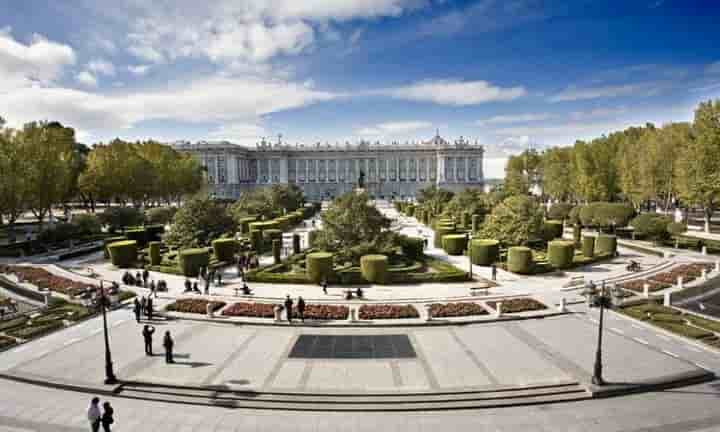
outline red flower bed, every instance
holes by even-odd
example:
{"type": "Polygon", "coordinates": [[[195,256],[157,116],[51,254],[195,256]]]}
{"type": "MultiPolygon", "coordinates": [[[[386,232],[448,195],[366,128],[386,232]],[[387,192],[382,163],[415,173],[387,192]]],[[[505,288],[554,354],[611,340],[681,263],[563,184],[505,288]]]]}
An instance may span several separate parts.
{"type": "Polygon", "coordinates": [[[93,289],[97,288],[93,285],[76,281],[55,275],[43,269],[39,268],[23,266],[0,265],[0,273],[11,274],[15,274],[21,281],[30,283],[40,288],[48,289],[55,292],[59,292],[66,295],[73,296],[79,295],[85,292],[89,288],[93,289]]]}
{"type": "Polygon", "coordinates": [[[483,307],[476,303],[464,302],[466,303],[448,303],[444,304],[438,303],[431,304],[430,308],[431,316],[434,317],[456,317],[476,315],[487,315],[488,313],[483,307]]]}
{"type": "Polygon", "coordinates": [[[257,303],[239,302],[231,305],[222,312],[222,315],[227,316],[249,317],[266,318],[274,318],[274,312],[275,304],[265,303],[257,303]]]}
{"type": "MultiPolygon", "coordinates": [[[[308,319],[323,320],[342,320],[347,319],[349,312],[349,308],[345,306],[328,305],[310,304],[305,305],[304,318],[308,319]]],[[[293,318],[299,318],[299,315],[295,306],[293,309],[293,318]]]]}
{"type": "Polygon", "coordinates": [[[620,284],[620,287],[629,290],[637,292],[644,292],[644,284],[647,282],[649,285],[649,291],[652,292],[661,290],[667,288],[671,286],[670,284],[656,281],[652,280],[643,280],[639,279],[620,284]]]}
{"type": "Polygon", "coordinates": [[[413,305],[384,305],[364,305],[359,308],[359,319],[390,319],[413,318],[419,318],[419,314],[413,305]]]}
{"type": "Polygon", "coordinates": [[[684,264],[676,267],[669,271],[658,274],[651,277],[651,280],[662,283],[672,285],[676,284],[679,276],[682,276],[684,282],[690,282],[701,276],[703,267],[708,271],[712,269],[712,265],[707,263],[694,263],[692,264],[684,264]]]}
{"type": "Polygon", "coordinates": [[[510,299],[498,301],[488,301],[487,305],[497,310],[497,303],[502,302],[502,313],[516,313],[530,311],[542,310],[547,309],[547,306],[540,302],[531,298],[517,298],[513,299],[510,299]]]}
{"type": "Polygon", "coordinates": [[[207,305],[211,304],[212,310],[217,311],[226,305],[226,302],[214,301],[210,301],[202,299],[179,299],[166,307],[166,310],[171,311],[187,313],[203,314],[207,314],[207,305]]]}

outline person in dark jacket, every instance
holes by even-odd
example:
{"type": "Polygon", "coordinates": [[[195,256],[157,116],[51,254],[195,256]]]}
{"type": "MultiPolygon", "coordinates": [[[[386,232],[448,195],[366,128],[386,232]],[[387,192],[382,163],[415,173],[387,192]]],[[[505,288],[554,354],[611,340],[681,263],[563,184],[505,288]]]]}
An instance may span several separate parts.
{"type": "Polygon", "coordinates": [[[147,306],[147,300],[145,296],[144,295],[141,299],[141,312],[142,314],[146,314],[147,306]]]}
{"type": "Polygon", "coordinates": [[[184,284],[185,288],[185,292],[190,292],[192,289],[191,282],[190,280],[186,278],[184,284]]]}
{"type": "Polygon", "coordinates": [[[153,316],[153,311],[154,313],[153,307],[153,303],[152,298],[148,298],[146,308],[147,316],[149,320],[152,320],[153,316]]]}
{"type": "Polygon", "coordinates": [[[297,309],[299,317],[304,324],[304,322],[305,301],[302,296],[299,296],[297,303],[297,309]]]}
{"type": "Polygon", "coordinates": [[[141,304],[137,297],[134,300],[134,304],[133,308],[136,319],[136,322],[140,323],[142,309],[141,311],[141,304]]]}
{"type": "Polygon", "coordinates": [[[154,327],[150,325],[145,325],[142,332],[143,338],[144,338],[145,350],[146,355],[152,356],[152,337],[155,331],[154,327]]]}
{"type": "Polygon", "coordinates": [[[163,345],[165,349],[165,357],[166,363],[174,363],[173,352],[174,342],[170,334],[170,331],[166,331],[163,342],[163,345]]]}
{"type": "Polygon", "coordinates": [[[103,405],[103,413],[101,419],[101,423],[103,427],[103,432],[110,432],[111,430],[110,426],[115,422],[113,417],[114,413],[114,410],[111,405],[107,400],[103,405]]]}
{"type": "Polygon", "coordinates": [[[145,268],[142,274],[143,286],[146,287],[148,286],[149,273],[150,272],[146,269],[145,268]]]}
{"type": "Polygon", "coordinates": [[[287,295],[285,300],[284,305],[286,312],[286,316],[289,323],[292,323],[292,310],[293,302],[289,295],[287,295]]]}

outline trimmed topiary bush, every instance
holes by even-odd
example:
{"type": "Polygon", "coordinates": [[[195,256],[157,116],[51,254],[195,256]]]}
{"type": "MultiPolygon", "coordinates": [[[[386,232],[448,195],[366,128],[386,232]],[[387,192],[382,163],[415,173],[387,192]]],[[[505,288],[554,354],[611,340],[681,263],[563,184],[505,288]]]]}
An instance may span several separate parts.
{"type": "Polygon", "coordinates": [[[326,252],[315,252],[307,255],[306,258],[306,271],[309,279],[315,283],[319,283],[323,280],[329,280],[334,276],[333,263],[333,257],[332,253],[326,252]]]}
{"type": "Polygon", "coordinates": [[[574,205],[566,203],[555,203],[549,208],[547,215],[548,219],[550,219],[562,221],[569,218],[571,210],[572,210],[574,205]]]}
{"type": "Polygon", "coordinates": [[[250,232],[250,229],[249,224],[257,221],[258,216],[249,216],[247,217],[241,218],[238,220],[239,224],[238,228],[239,228],[241,234],[246,234],[250,232]]]}
{"type": "Polygon", "coordinates": [[[480,215],[476,214],[473,214],[471,220],[471,229],[473,233],[477,232],[479,228],[480,224],[480,215]]]}
{"type": "Polygon", "coordinates": [[[139,246],[142,247],[146,245],[148,240],[147,237],[147,231],[143,228],[138,228],[134,229],[130,229],[125,231],[125,236],[128,240],[132,240],[136,241],[139,246]]]}
{"type": "Polygon", "coordinates": [[[595,244],[595,237],[590,236],[586,236],[582,238],[582,250],[583,256],[587,258],[591,258],[594,256],[595,244]]]}
{"type": "Polygon", "coordinates": [[[410,258],[418,258],[422,256],[424,252],[424,239],[420,238],[408,237],[403,237],[400,242],[403,255],[404,255],[410,258]]]}
{"type": "Polygon", "coordinates": [[[161,246],[161,242],[155,241],[149,242],[149,248],[150,264],[154,266],[161,264],[161,255],[160,250],[161,246]]]}
{"type": "Polygon", "coordinates": [[[473,264],[477,265],[488,266],[492,265],[499,258],[499,241],[492,239],[473,239],[470,243],[470,258],[473,264]]]}
{"type": "Polygon", "coordinates": [[[262,232],[263,240],[268,248],[270,248],[272,244],[273,240],[279,239],[282,240],[282,231],[278,229],[269,229],[262,232]]]}
{"type": "Polygon", "coordinates": [[[159,225],[149,225],[145,227],[146,235],[146,239],[148,243],[152,241],[161,241],[163,235],[165,231],[164,225],[159,225]]]}
{"type": "Polygon", "coordinates": [[[301,252],[300,239],[300,235],[296,233],[294,233],[292,238],[293,250],[293,254],[297,254],[301,252]]]}
{"type": "Polygon", "coordinates": [[[442,236],[443,249],[450,255],[462,255],[467,247],[467,239],[466,235],[462,234],[450,234],[442,236]]]}
{"type": "Polygon", "coordinates": [[[543,237],[546,241],[550,241],[562,237],[563,233],[563,225],[562,221],[549,220],[544,222],[543,227],[543,237]]]}
{"type": "Polygon", "coordinates": [[[461,225],[465,228],[470,228],[471,224],[471,214],[466,211],[461,213],[461,225]]]}
{"type": "Polygon", "coordinates": [[[230,262],[234,261],[234,256],[239,249],[238,241],[232,238],[220,238],[212,241],[212,246],[214,254],[217,260],[220,261],[230,262]]]}
{"type": "Polygon", "coordinates": [[[686,232],[687,228],[686,224],[678,222],[672,222],[667,225],[667,229],[668,233],[672,236],[678,236],[686,232]]]}
{"type": "Polygon", "coordinates": [[[579,224],[574,225],[573,228],[573,238],[576,245],[579,245],[581,241],[582,229],[582,228],[579,224]]]}
{"type": "Polygon", "coordinates": [[[193,249],[187,249],[179,251],[178,256],[179,266],[184,276],[191,277],[197,277],[201,267],[206,267],[209,263],[209,251],[205,248],[195,248],[193,249]]]}
{"type": "Polygon", "coordinates": [[[363,255],[360,260],[361,268],[361,274],[366,280],[372,283],[377,283],[384,284],[387,280],[388,258],[384,255],[363,255]]]}
{"type": "Polygon", "coordinates": [[[136,241],[132,240],[125,240],[111,243],[107,246],[112,264],[120,268],[127,268],[133,266],[137,259],[138,246],[136,241]]]}
{"type": "Polygon", "coordinates": [[[595,245],[596,247],[596,251],[600,254],[604,254],[615,255],[617,250],[617,240],[616,236],[612,235],[607,235],[601,234],[597,236],[595,245]]]}
{"type": "Polygon", "coordinates": [[[434,239],[433,243],[436,248],[443,248],[443,242],[442,240],[445,235],[455,234],[457,232],[455,228],[454,224],[450,225],[436,225],[434,239]]]}
{"type": "Polygon", "coordinates": [[[119,236],[115,237],[110,237],[103,240],[103,246],[104,244],[103,250],[105,259],[109,259],[110,257],[107,247],[109,244],[117,242],[124,241],[128,240],[128,238],[123,236],[119,236]]]}
{"type": "Polygon", "coordinates": [[[277,239],[273,239],[275,240],[272,240],[272,250],[275,264],[279,264],[281,261],[281,254],[282,240],[277,239]]]}
{"type": "Polygon", "coordinates": [[[574,256],[574,246],[572,242],[560,240],[556,240],[548,243],[547,253],[548,263],[555,268],[562,269],[570,267],[572,265],[574,256]]]}
{"type": "Polygon", "coordinates": [[[254,230],[250,230],[250,238],[252,250],[259,254],[263,253],[262,232],[260,231],[254,230]]]}
{"type": "Polygon", "coordinates": [[[669,236],[668,228],[669,224],[673,223],[671,218],[669,216],[652,213],[643,213],[633,219],[630,223],[634,230],[634,233],[647,237],[649,239],[656,241],[661,241],[665,239],[669,236]]]}
{"type": "Polygon", "coordinates": [[[251,231],[254,230],[263,231],[271,229],[280,229],[280,225],[276,220],[272,220],[268,221],[255,222],[249,223],[249,228],[251,231]]]}
{"type": "Polygon", "coordinates": [[[532,259],[532,251],[528,247],[520,246],[516,246],[508,248],[507,259],[507,268],[510,272],[522,274],[527,274],[531,272],[533,264],[532,259]]]}

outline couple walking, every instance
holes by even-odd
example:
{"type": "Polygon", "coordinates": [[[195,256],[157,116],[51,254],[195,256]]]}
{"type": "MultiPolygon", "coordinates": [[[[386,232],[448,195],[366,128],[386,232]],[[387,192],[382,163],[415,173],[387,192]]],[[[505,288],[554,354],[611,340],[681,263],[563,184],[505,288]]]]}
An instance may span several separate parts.
{"type": "Polygon", "coordinates": [[[87,412],[87,418],[90,423],[92,432],[99,432],[101,424],[104,432],[111,432],[111,426],[114,422],[114,411],[109,401],[103,402],[103,411],[100,410],[100,400],[98,397],[94,397],[91,402],[87,412]]]}

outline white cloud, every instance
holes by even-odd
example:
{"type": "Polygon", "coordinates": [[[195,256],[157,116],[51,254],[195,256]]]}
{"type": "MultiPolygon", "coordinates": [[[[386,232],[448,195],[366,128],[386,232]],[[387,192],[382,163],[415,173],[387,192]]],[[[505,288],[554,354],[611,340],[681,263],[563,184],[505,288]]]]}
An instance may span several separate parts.
{"type": "Polygon", "coordinates": [[[110,54],[114,54],[117,50],[116,44],[112,40],[101,37],[97,37],[91,42],[92,46],[96,47],[110,54]]]}
{"type": "Polygon", "coordinates": [[[81,84],[87,87],[98,87],[98,82],[96,76],[86,70],[81,72],[76,76],[76,80],[81,84]]]}
{"type": "Polygon", "coordinates": [[[161,63],[165,62],[165,56],[161,52],[150,46],[146,44],[141,44],[137,45],[132,45],[127,49],[130,53],[143,60],[153,63],[161,63]]]}
{"type": "Polygon", "coordinates": [[[667,87],[667,83],[659,82],[654,82],[650,83],[644,83],[590,87],[581,88],[574,86],[570,86],[548,99],[551,102],[558,102],[582,100],[601,98],[607,98],[634,95],[639,96],[652,96],[657,94],[667,87]]]}
{"type": "Polygon", "coordinates": [[[432,127],[432,123],[425,121],[403,121],[401,122],[390,122],[380,123],[376,125],[362,128],[356,130],[355,134],[360,137],[367,138],[385,138],[391,136],[396,136],[404,134],[407,134],[432,127]]]}
{"type": "Polygon", "coordinates": [[[261,137],[267,137],[269,133],[262,125],[249,123],[234,123],[230,124],[222,125],[220,127],[210,133],[209,136],[211,139],[222,140],[226,140],[240,145],[250,146],[258,142],[261,137]]]}
{"type": "Polygon", "coordinates": [[[100,74],[110,76],[115,76],[115,68],[113,64],[105,60],[101,59],[94,59],[87,64],[87,70],[92,72],[96,74],[100,74]]]}
{"type": "Polygon", "coordinates": [[[75,52],[70,46],[53,42],[38,34],[33,35],[29,44],[24,44],[15,40],[12,36],[9,29],[0,29],[0,91],[6,91],[35,84],[47,85],[61,77],[64,67],[74,64],[76,60],[75,52]]]}
{"type": "Polygon", "coordinates": [[[493,85],[486,81],[471,81],[440,80],[419,82],[409,86],[379,91],[395,98],[414,101],[429,102],[445,105],[466,106],[498,101],[509,101],[526,95],[526,90],[522,87],[509,87],[505,88],[493,85]]]}
{"type": "Polygon", "coordinates": [[[127,67],[127,68],[130,73],[136,76],[142,76],[146,74],[149,70],[151,66],[149,65],[131,65],[127,67]]]}
{"type": "Polygon", "coordinates": [[[501,115],[488,118],[489,119],[477,120],[475,123],[476,125],[481,126],[497,124],[514,123],[529,122],[540,121],[549,119],[552,115],[545,113],[525,113],[527,114],[507,115],[501,115]]]}
{"type": "Polygon", "coordinates": [[[268,25],[261,23],[254,23],[243,26],[238,26],[233,23],[228,22],[218,29],[217,35],[209,40],[207,45],[203,50],[212,62],[225,62],[239,59],[254,63],[260,63],[281,54],[299,54],[314,42],[314,32],[311,26],[301,21],[288,23],[282,23],[274,25],[268,25]]]}
{"type": "Polygon", "coordinates": [[[616,108],[599,108],[586,111],[579,111],[571,112],[569,116],[572,120],[584,120],[601,118],[606,117],[611,117],[627,113],[628,109],[625,107],[620,107],[616,108]]]}

